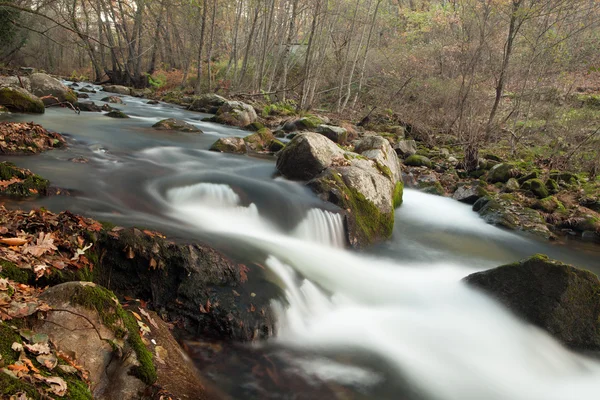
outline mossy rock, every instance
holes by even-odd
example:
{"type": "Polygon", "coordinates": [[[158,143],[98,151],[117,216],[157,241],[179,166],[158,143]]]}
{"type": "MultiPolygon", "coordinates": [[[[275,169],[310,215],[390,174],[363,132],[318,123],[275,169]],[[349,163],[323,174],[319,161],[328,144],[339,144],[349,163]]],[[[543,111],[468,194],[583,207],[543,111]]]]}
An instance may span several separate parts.
{"type": "Polygon", "coordinates": [[[579,183],[579,178],[576,174],[568,172],[558,172],[554,171],[550,173],[550,179],[552,179],[559,183],[562,183],[568,185],[578,185],[579,183]]]}
{"type": "Polygon", "coordinates": [[[538,198],[542,199],[549,196],[549,192],[544,183],[544,182],[539,179],[530,179],[522,184],[521,187],[522,190],[530,192],[538,198]]]}
{"type": "Polygon", "coordinates": [[[537,171],[533,171],[525,175],[518,179],[518,182],[520,185],[527,181],[531,179],[535,179],[539,178],[539,175],[537,171]]]}
{"type": "Polygon", "coordinates": [[[273,139],[269,144],[269,148],[268,146],[269,151],[274,153],[279,151],[283,149],[285,146],[285,144],[279,140],[275,139],[273,139]]]}
{"type": "Polygon", "coordinates": [[[445,191],[443,187],[439,181],[434,181],[436,182],[420,182],[418,183],[418,187],[422,192],[434,195],[443,196],[445,195],[445,191]]]}
{"type": "Polygon", "coordinates": [[[270,144],[275,140],[276,140],[273,134],[270,130],[266,128],[262,128],[254,133],[245,137],[244,140],[248,149],[254,151],[264,151],[269,150],[270,144]]]}
{"type": "Polygon", "coordinates": [[[200,129],[184,121],[179,120],[172,118],[168,118],[158,122],[152,126],[154,129],[161,130],[169,130],[182,132],[197,133],[203,133],[200,129]]]}
{"type": "Polygon", "coordinates": [[[550,178],[545,183],[546,188],[550,194],[555,194],[559,192],[560,190],[560,188],[558,184],[555,180],[550,178]]]}
{"type": "Polygon", "coordinates": [[[546,256],[538,254],[523,261],[476,273],[465,278],[466,283],[487,293],[495,298],[524,320],[545,330],[570,348],[600,350],[600,282],[595,274],[575,267],[551,260],[546,256]]]}
{"type": "Polygon", "coordinates": [[[32,270],[22,269],[12,262],[6,260],[0,259],[0,266],[1,268],[0,273],[0,277],[6,278],[22,284],[28,284],[35,276],[32,270]]]}
{"type": "Polygon", "coordinates": [[[318,126],[324,124],[323,120],[316,116],[312,115],[308,115],[301,118],[293,120],[290,120],[285,123],[283,127],[284,130],[289,132],[298,131],[310,131],[315,130],[318,126]]]}
{"type": "Polygon", "coordinates": [[[553,213],[557,211],[565,211],[566,209],[564,205],[554,196],[549,196],[540,200],[539,200],[534,204],[534,208],[541,210],[547,213],[553,213]]]}
{"type": "Polygon", "coordinates": [[[10,87],[0,87],[0,104],[9,110],[14,112],[37,113],[45,113],[45,108],[44,103],[36,96],[24,89],[17,87],[10,87]]]}
{"type": "Polygon", "coordinates": [[[121,118],[119,119],[131,118],[123,112],[119,110],[114,110],[113,108],[113,110],[107,113],[106,116],[113,118],[121,118]]]}
{"type": "Polygon", "coordinates": [[[514,165],[507,163],[502,163],[496,165],[489,170],[487,177],[488,182],[493,183],[498,183],[496,182],[505,183],[511,178],[517,177],[518,173],[514,165]]]}
{"type": "Polygon", "coordinates": [[[265,127],[264,124],[258,121],[256,121],[246,126],[245,129],[252,131],[259,131],[266,128],[265,127]]]}
{"type": "Polygon", "coordinates": [[[215,142],[211,146],[209,150],[214,151],[226,153],[243,154],[247,154],[247,147],[246,143],[243,138],[233,137],[226,137],[224,138],[220,138],[215,142]]]}
{"type": "Polygon", "coordinates": [[[519,182],[514,178],[510,178],[506,183],[504,187],[504,189],[505,191],[510,193],[513,192],[518,191],[520,188],[519,182]]]}
{"type": "Polygon", "coordinates": [[[419,167],[425,167],[430,168],[432,167],[432,163],[430,159],[422,155],[414,154],[404,160],[404,164],[408,166],[419,167]]]}
{"type": "Polygon", "coordinates": [[[7,181],[14,178],[22,180],[0,188],[0,194],[12,197],[23,198],[46,194],[49,186],[49,181],[39,176],[20,169],[10,162],[0,162],[0,180],[7,181]]]}

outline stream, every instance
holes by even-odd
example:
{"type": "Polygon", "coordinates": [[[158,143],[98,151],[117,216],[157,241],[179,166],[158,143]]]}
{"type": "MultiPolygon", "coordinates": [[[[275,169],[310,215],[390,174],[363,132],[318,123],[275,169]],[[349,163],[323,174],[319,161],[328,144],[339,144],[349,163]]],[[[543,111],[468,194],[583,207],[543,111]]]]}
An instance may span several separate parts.
{"type": "MultiPolygon", "coordinates": [[[[190,340],[186,345],[202,374],[224,392],[237,399],[542,400],[593,399],[600,393],[600,362],[565,349],[544,332],[517,320],[499,305],[459,281],[468,274],[502,265],[539,252],[600,274],[600,246],[574,241],[547,242],[487,225],[469,206],[444,198],[406,189],[402,206],[397,210],[393,238],[361,253],[343,249],[343,224],[333,205],[323,202],[301,184],[277,176],[273,157],[253,157],[209,152],[208,147],[221,136],[247,136],[246,131],[201,121],[207,114],[190,112],[170,104],[148,105],[146,99],[123,96],[126,105],[113,105],[132,117],[113,120],[102,113],[82,112],[79,116],[69,109],[49,108],[44,115],[9,114],[0,120],[32,121],[65,135],[70,147],[33,156],[1,156],[50,180],[53,186],[73,190],[73,195],[6,203],[6,207],[44,207],[56,212],[67,210],[117,224],[161,230],[170,236],[202,241],[238,259],[266,266],[265,278],[277,284],[285,296],[272,302],[279,323],[275,337],[263,344],[231,345],[190,340]],[[164,118],[178,118],[201,128],[204,134],[157,131],[150,126],[164,118]],[[69,161],[79,156],[90,160],[84,164],[69,161]]],[[[100,106],[106,91],[89,95],[100,106]]]]}

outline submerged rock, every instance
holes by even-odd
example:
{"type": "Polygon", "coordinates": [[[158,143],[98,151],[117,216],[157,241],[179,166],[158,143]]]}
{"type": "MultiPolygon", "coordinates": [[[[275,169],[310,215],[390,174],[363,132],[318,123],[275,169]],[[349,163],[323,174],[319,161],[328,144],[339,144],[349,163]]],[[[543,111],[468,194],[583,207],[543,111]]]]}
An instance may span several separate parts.
{"type": "Polygon", "coordinates": [[[113,109],[107,113],[106,116],[113,118],[122,118],[120,119],[131,118],[123,112],[115,109],[113,109]]]}
{"type": "Polygon", "coordinates": [[[542,255],[536,255],[523,261],[470,275],[464,279],[466,283],[487,293],[498,300],[516,314],[528,322],[545,330],[567,346],[578,349],[600,349],[600,282],[597,276],[590,272],[552,260],[542,255]]]}
{"type": "Polygon", "coordinates": [[[184,121],[178,120],[171,118],[165,119],[160,121],[153,125],[153,128],[160,130],[170,130],[183,132],[198,133],[203,133],[200,129],[184,121]]]}
{"type": "Polygon", "coordinates": [[[9,110],[14,112],[37,113],[45,113],[45,108],[44,103],[39,98],[23,88],[11,86],[0,87],[0,104],[9,110]]]}
{"type": "Polygon", "coordinates": [[[246,143],[243,138],[235,137],[226,137],[224,138],[220,138],[214,143],[212,145],[209,150],[212,151],[224,152],[225,153],[243,154],[247,153],[246,143]]]}
{"type": "Polygon", "coordinates": [[[214,117],[215,122],[234,126],[243,127],[255,122],[258,118],[256,112],[253,107],[245,103],[237,101],[228,101],[219,107],[214,117]]]}

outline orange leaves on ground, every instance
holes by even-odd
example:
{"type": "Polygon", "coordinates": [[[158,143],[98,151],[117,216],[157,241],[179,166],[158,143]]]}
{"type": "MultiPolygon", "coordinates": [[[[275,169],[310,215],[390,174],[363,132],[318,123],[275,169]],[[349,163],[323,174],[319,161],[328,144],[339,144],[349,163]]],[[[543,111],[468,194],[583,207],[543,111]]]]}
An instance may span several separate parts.
{"type": "Polygon", "coordinates": [[[238,264],[240,277],[240,282],[243,283],[247,281],[248,279],[247,273],[251,271],[250,270],[246,265],[242,264],[238,264]]]}
{"type": "Polygon", "coordinates": [[[20,246],[24,245],[29,242],[26,239],[14,237],[10,237],[12,238],[0,238],[0,243],[10,246],[20,246]]]}

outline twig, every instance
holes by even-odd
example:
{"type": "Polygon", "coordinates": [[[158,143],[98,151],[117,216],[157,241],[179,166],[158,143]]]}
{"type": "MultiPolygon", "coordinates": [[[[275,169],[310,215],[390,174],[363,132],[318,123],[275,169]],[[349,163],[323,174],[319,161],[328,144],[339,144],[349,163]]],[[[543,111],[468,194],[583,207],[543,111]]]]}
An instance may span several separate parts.
{"type": "Polygon", "coordinates": [[[63,107],[62,106],[66,105],[73,110],[76,114],[80,114],[80,109],[75,107],[72,103],[66,101],[64,102],[60,102],[60,100],[56,97],[51,95],[47,95],[47,96],[40,97],[41,100],[48,99],[52,99],[56,101],[56,103],[50,104],[45,107],[59,106],[63,107]]]}

